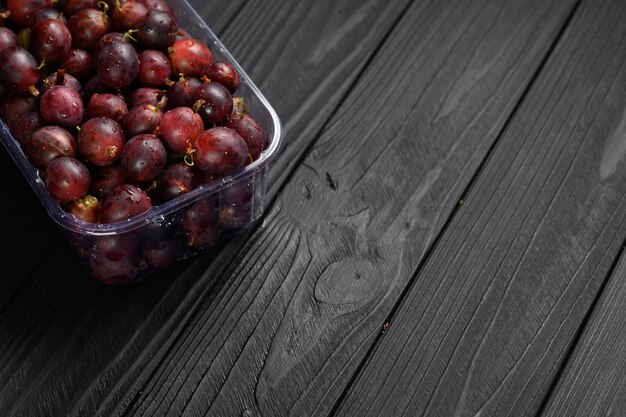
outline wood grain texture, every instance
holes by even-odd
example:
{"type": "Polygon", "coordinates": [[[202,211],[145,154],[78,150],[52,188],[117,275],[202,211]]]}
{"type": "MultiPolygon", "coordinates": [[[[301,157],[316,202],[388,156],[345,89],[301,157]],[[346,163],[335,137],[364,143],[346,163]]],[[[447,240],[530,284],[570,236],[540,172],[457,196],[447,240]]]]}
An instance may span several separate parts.
{"type": "MultiPolygon", "coordinates": [[[[204,303],[201,295],[220,283],[208,271],[218,271],[232,259],[245,241],[245,236],[231,242],[222,249],[210,252],[168,270],[141,284],[119,288],[106,288],[85,276],[64,240],[55,245],[0,313],[0,416],[112,416],[123,412],[184,326],[195,305],[204,303]]],[[[287,1],[249,2],[225,25],[222,39],[276,106],[286,127],[287,157],[279,157],[274,163],[276,188],[314,138],[397,18],[408,0],[329,1],[317,1],[315,6],[287,1]],[[324,58],[311,61],[310,50],[316,50],[324,58]],[[282,42],[281,38],[298,39],[298,43],[282,42]],[[340,41],[329,45],[328,38],[336,38],[340,41]],[[319,27],[325,27],[324,36],[320,36],[319,27]],[[328,12],[336,16],[331,20],[327,19],[328,12]],[[255,52],[253,59],[243,56],[255,52]],[[282,21],[288,16],[292,21],[282,21]]],[[[197,0],[196,4],[213,27],[221,11],[197,0]]],[[[50,222],[41,208],[39,216],[50,222]]]]}
{"type": "Polygon", "coordinates": [[[622,256],[620,262],[612,275],[595,308],[574,351],[545,408],[541,415],[547,417],[553,416],[584,417],[618,416],[626,415],[626,359],[624,358],[626,318],[626,256],[622,256]]]}
{"type": "Polygon", "coordinates": [[[327,415],[350,379],[421,260],[447,220],[462,193],[499,134],[575,2],[421,1],[412,5],[328,125],[311,152],[280,195],[261,228],[220,277],[221,285],[206,293],[185,328],[134,403],[127,416],[284,416],[327,415]]]}
{"type": "MultiPolygon", "coordinates": [[[[624,49],[626,6],[622,1],[585,1],[522,104],[491,157],[414,284],[336,415],[341,416],[535,416],[570,348],[572,340],[612,266],[626,236],[626,148],[623,143],[626,123],[626,53],[624,49]]],[[[552,415],[571,416],[565,407],[552,415]]]]}
{"type": "Polygon", "coordinates": [[[282,187],[301,160],[302,156],[320,133],[320,127],[325,124],[370,59],[377,51],[381,42],[399,18],[411,0],[376,1],[356,2],[351,0],[331,1],[294,2],[272,0],[264,3],[263,7],[245,7],[229,30],[220,38],[246,70],[250,68],[251,76],[279,114],[284,125],[284,140],[281,150],[281,156],[270,171],[268,185],[268,196],[272,197],[282,187]],[[284,69],[277,72],[277,65],[284,69]],[[267,26],[271,21],[271,31],[267,26]],[[270,45],[265,48],[258,45],[270,45]]]}
{"type": "Polygon", "coordinates": [[[235,18],[250,0],[213,0],[209,1],[189,0],[188,1],[206,22],[214,33],[221,36],[235,18]]]}
{"type": "Polygon", "coordinates": [[[7,193],[0,208],[0,228],[3,232],[3,236],[0,240],[0,310],[1,312],[27,278],[31,275],[38,263],[43,259],[60,236],[54,224],[48,217],[46,212],[27,182],[2,145],[0,145],[0,165],[4,167],[2,172],[8,188],[7,193]]]}

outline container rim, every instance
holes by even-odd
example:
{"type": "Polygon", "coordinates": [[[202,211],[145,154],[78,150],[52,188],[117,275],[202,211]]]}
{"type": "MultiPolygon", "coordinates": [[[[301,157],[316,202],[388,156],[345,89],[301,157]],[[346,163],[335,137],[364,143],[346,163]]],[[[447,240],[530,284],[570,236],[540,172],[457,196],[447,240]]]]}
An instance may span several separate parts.
{"type": "MultiPolygon", "coordinates": [[[[154,221],[158,221],[175,211],[200,199],[216,193],[234,184],[244,178],[262,170],[276,155],[280,147],[283,137],[283,128],[277,113],[240,65],[204,21],[186,0],[178,0],[185,13],[195,20],[200,29],[206,31],[205,35],[211,38],[212,48],[219,48],[221,55],[231,63],[240,76],[240,84],[244,84],[265,108],[272,120],[273,134],[269,141],[269,147],[261,152],[260,157],[255,161],[223,178],[211,183],[205,183],[188,193],[162,204],[153,207],[145,213],[120,222],[105,224],[88,223],[78,219],[73,215],[64,211],[48,192],[37,170],[28,161],[20,146],[10,133],[4,121],[0,120],[0,138],[3,144],[30,184],[53,220],[62,227],[74,233],[97,236],[122,234],[139,228],[154,221]]],[[[265,128],[266,134],[271,129],[265,128]]]]}

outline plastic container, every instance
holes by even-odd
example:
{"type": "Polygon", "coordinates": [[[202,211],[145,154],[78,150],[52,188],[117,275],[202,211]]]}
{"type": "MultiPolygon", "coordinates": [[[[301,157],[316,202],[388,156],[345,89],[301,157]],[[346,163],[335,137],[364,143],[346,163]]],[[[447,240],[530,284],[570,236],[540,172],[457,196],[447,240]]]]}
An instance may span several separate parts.
{"type": "Polygon", "coordinates": [[[185,0],[168,0],[169,4],[176,10],[180,27],[185,29],[194,37],[207,43],[218,60],[229,62],[234,66],[240,77],[240,86],[236,95],[245,98],[251,116],[262,124],[269,142],[268,146],[256,161],[236,172],[215,182],[203,185],[189,193],[163,204],[154,207],[148,212],[125,221],[111,224],[96,224],[84,222],[65,212],[49,194],[38,172],[28,161],[17,142],[13,138],[4,123],[0,121],[0,139],[38,196],[52,218],[63,229],[87,270],[96,278],[107,284],[124,284],[142,279],[154,272],[169,266],[178,260],[193,256],[203,249],[216,244],[249,226],[262,215],[265,203],[264,199],[269,163],[276,154],[282,139],[282,127],[277,114],[239,65],[201,18],[185,0]],[[203,216],[206,220],[198,230],[190,230],[185,218],[190,216],[203,216]]]}

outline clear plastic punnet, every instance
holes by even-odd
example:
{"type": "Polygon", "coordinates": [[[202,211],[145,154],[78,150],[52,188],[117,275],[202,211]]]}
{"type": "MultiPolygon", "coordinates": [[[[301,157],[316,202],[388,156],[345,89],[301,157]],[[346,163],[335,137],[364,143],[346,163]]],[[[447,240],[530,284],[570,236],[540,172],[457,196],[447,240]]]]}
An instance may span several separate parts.
{"type": "Polygon", "coordinates": [[[250,115],[262,125],[269,143],[257,160],[229,175],[204,184],[190,192],[160,205],[155,205],[146,213],[118,223],[103,224],[87,223],[64,211],[47,190],[38,170],[31,165],[17,142],[13,138],[4,122],[0,121],[0,139],[5,147],[36,193],[51,217],[65,232],[83,264],[92,276],[107,284],[124,284],[138,281],[157,271],[168,267],[178,260],[190,257],[202,250],[220,243],[225,239],[247,228],[262,215],[264,209],[267,174],[270,162],[276,155],[282,139],[282,126],[275,111],[236,61],[202,19],[185,0],[168,0],[178,16],[179,26],[195,37],[210,46],[216,60],[229,62],[238,72],[241,81],[236,95],[245,99],[250,115]],[[186,228],[185,216],[206,216],[206,228],[186,228]]]}

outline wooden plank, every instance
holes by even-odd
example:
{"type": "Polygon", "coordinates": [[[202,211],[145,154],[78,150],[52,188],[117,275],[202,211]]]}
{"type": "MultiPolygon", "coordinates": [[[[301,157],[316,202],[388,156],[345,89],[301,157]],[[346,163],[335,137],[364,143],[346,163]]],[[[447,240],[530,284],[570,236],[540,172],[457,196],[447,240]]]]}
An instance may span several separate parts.
{"type": "MultiPolygon", "coordinates": [[[[194,304],[202,302],[202,294],[216,285],[217,279],[204,272],[210,267],[217,271],[231,260],[245,241],[245,237],[235,240],[220,251],[214,251],[182,264],[138,285],[122,288],[105,288],[87,277],[79,268],[66,243],[58,243],[0,315],[0,415],[111,416],[123,410],[182,329],[180,325],[192,311],[194,304]]],[[[272,179],[277,187],[307,148],[402,11],[408,0],[373,0],[319,1],[313,5],[286,1],[247,2],[221,35],[222,40],[238,59],[276,107],[286,127],[286,146],[281,156],[274,162],[272,179]],[[282,37],[300,42],[283,43],[282,37]],[[328,39],[341,39],[332,44],[328,39]],[[324,36],[318,32],[323,26],[324,36]]],[[[217,18],[220,12],[203,5],[201,10],[208,19],[217,18]]]]}
{"type": "Polygon", "coordinates": [[[53,244],[60,238],[60,234],[46,212],[27,182],[4,148],[0,144],[0,165],[4,166],[3,173],[6,183],[10,187],[4,202],[0,207],[0,230],[4,230],[4,235],[0,242],[0,310],[1,312],[23,283],[49,251],[53,244]]]}
{"type": "MultiPolygon", "coordinates": [[[[626,5],[620,0],[585,1],[525,99],[474,186],[428,260],[336,415],[341,416],[535,416],[562,363],[566,360],[572,340],[590,308],[626,238],[626,164],[624,140],[626,121],[626,53],[624,49],[626,5]]],[[[553,415],[572,416],[563,409],[553,415]]]]}
{"type": "Polygon", "coordinates": [[[204,2],[196,0],[187,0],[207,23],[213,32],[221,36],[233,20],[245,6],[248,0],[213,0],[204,2]]]}
{"type": "MultiPolygon", "coordinates": [[[[220,285],[205,293],[190,321],[180,324],[183,330],[127,415],[244,416],[328,415],[423,257],[443,227],[468,183],[497,137],[573,7],[575,2],[511,1],[433,1],[414,2],[334,117],[311,152],[278,198],[260,230],[220,277],[220,285]]],[[[220,271],[208,270],[208,277],[220,271]]]]}
{"type": "Polygon", "coordinates": [[[626,320],[626,256],[622,255],[620,262],[611,276],[568,362],[541,416],[593,417],[626,415],[626,361],[624,354],[626,339],[624,332],[626,320]]]}

